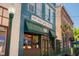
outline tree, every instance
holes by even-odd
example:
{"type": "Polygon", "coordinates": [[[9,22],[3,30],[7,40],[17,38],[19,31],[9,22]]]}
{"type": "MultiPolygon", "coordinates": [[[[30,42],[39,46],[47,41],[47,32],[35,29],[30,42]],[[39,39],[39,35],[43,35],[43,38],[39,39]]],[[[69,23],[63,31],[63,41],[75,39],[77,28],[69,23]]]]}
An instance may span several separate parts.
{"type": "Polygon", "coordinates": [[[74,41],[77,41],[79,37],[79,28],[74,28],[73,31],[74,41]]]}

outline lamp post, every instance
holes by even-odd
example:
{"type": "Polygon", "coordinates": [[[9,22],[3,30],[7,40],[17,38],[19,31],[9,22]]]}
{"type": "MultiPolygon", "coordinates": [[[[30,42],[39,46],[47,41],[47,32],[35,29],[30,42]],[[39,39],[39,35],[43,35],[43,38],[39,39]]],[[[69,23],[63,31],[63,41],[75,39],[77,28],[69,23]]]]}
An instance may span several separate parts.
{"type": "Polygon", "coordinates": [[[5,55],[9,56],[7,55],[9,55],[10,47],[11,36],[12,26],[12,21],[14,16],[15,10],[13,7],[11,7],[8,9],[9,15],[9,20],[8,33],[7,38],[7,42],[6,46],[7,44],[5,55]]]}

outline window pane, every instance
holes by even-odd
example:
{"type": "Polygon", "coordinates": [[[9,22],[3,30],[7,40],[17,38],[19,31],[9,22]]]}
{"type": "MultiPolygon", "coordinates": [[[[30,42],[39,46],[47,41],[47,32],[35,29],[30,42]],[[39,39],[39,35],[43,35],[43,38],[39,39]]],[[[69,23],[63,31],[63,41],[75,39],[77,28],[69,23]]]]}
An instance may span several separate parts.
{"type": "Polygon", "coordinates": [[[0,8],[0,15],[2,15],[2,8],[0,8]]]}
{"type": "Polygon", "coordinates": [[[5,10],[4,8],[3,15],[4,16],[9,18],[8,10],[5,10]]]}
{"type": "Polygon", "coordinates": [[[37,4],[36,5],[36,12],[38,16],[42,17],[42,5],[43,4],[39,3],[37,4]]]}
{"type": "Polygon", "coordinates": [[[5,41],[6,37],[5,34],[7,33],[4,31],[0,31],[0,55],[4,55],[5,53],[5,42],[6,40],[5,41]]]}
{"type": "Polygon", "coordinates": [[[39,36],[33,35],[33,48],[39,48],[39,44],[38,37],[39,36]]]}
{"type": "Polygon", "coordinates": [[[35,3],[30,3],[29,6],[29,11],[33,13],[35,13],[35,3]]]}
{"type": "Polygon", "coordinates": [[[1,16],[0,18],[0,25],[1,23],[1,16]]]}
{"type": "Polygon", "coordinates": [[[2,25],[8,26],[9,22],[10,21],[6,18],[3,18],[2,23],[2,25]]]}
{"type": "Polygon", "coordinates": [[[46,9],[45,14],[46,12],[45,19],[46,20],[48,21],[50,19],[49,14],[50,14],[49,11],[49,7],[50,6],[46,5],[46,9]]]}
{"type": "Polygon", "coordinates": [[[54,19],[54,12],[52,10],[50,13],[50,21],[53,25],[54,19]]]}

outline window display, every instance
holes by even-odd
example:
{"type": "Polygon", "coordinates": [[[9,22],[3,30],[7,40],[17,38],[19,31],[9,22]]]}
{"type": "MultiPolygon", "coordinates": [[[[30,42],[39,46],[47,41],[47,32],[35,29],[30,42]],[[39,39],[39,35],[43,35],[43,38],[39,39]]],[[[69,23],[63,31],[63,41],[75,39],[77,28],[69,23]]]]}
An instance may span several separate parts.
{"type": "Polygon", "coordinates": [[[36,35],[27,35],[26,33],[24,40],[24,47],[26,45],[28,49],[35,48],[39,48],[39,37],[36,35]]]}
{"type": "Polygon", "coordinates": [[[23,47],[24,51],[24,55],[28,55],[26,56],[31,55],[33,56],[34,55],[39,55],[40,53],[40,49],[41,51],[40,46],[40,40],[38,35],[28,34],[24,34],[24,46],[23,47]]]}
{"type": "Polygon", "coordinates": [[[0,55],[4,55],[5,53],[5,46],[6,42],[5,44],[6,40],[6,32],[4,31],[0,31],[0,55]]]}
{"type": "Polygon", "coordinates": [[[29,3],[28,10],[33,13],[35,13],[35,4],[33,3],[29,3]]]}
{"type": "MultiPolygon", "coordinates": [[[[26,46],[26,48],[31,49],[32,45],[32,38],[31,40],[32,36],[27,34],[26,34],[24,38],[24,46],[26,46]]],[[[23,46],[23,48],[24,48],[24,47],[23,46]]]]}

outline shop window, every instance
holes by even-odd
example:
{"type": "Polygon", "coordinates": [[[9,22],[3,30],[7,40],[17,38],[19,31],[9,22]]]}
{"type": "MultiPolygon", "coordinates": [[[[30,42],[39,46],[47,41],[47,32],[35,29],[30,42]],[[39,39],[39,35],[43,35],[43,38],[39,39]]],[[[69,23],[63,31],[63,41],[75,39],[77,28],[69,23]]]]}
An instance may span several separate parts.
{"type": "Polygon", "coordinates": [[[42,17],[42,3],[38,3],[37,5],[36,3],[36,14],[40,17],[42,17]]]}
{"type": "Polygon", "coordinates": [[[54,13],[51,9],[50,14],[50,23],[52,23],[53,25],[54,21],[54,13]]]}
{"type": "Polygon", "coordinates": [[[9,18],[8,10],[4,9],[3,12],[3,16],[9,18]]]}
{"type": "Polygon", "coordinates": [[[2,23],[2,25],[8,26],[9,22],[10,21],[6,18],[3,18],[2,23]]]}
{"type": "Polygon", "coordinates": [[[0,8],[0,16],[2,16],[2,8],[0,8]]]}
{"type": "Polygon", "coordinates": [[[39,43],[38,36],[33,36],[33,48],[39,48],[39,43]]]}
{"type": "Polygon", "coordinates": [[[6,33],[5,35],[6,32],[2,30],[1,32],[0,30],[0,55],[4,55],[5,53],[5,45],[6,39],[5,41],[6,37],[6,33]]]}
{"type": "Polygon", "coordinates": [[[24,47],[22,48],[25,48],[25,45],[27,49],[31,49],[32,47],[32,36],[27,34],[25,34],[24,41],[24,47]]]}
{"type": "Polygon", "coordinates": [[[29,3],[28,5],[28,9],[31,13],[35,13],[35,3],[29,3]]]}

